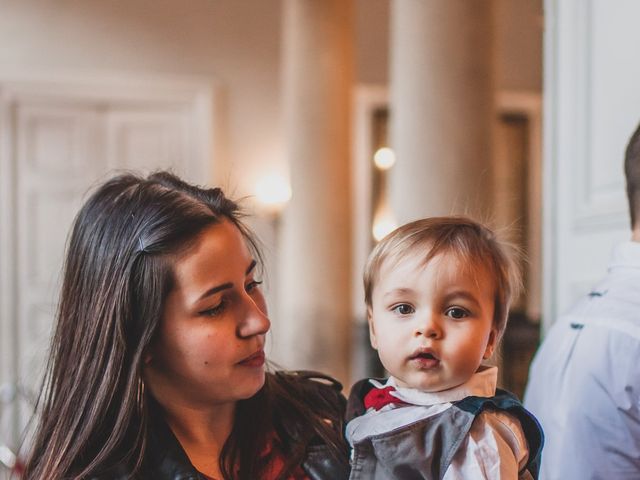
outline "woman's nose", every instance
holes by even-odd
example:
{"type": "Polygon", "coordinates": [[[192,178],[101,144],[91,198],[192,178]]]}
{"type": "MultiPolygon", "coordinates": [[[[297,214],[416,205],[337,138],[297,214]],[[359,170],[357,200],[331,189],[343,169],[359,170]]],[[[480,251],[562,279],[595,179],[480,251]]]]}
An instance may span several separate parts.
{"type": "Polygon", "coordinates": [[[440,325],[436,316],[432,314],[428,314],[418,319],[418,323],[415,330],[415,336],[424,336],[430,338],[436,339],[442,337],[442,330],[440,325]]]}
{"type": "Polygon", "coordinates": [[[250,337],[256,335],[266,334],[270,328],[270,321],[267,315],[266,303],[260,294],[259,298],[255,298],[248,296],[246,299],[246,307],[244,317],[239,323],[238,328],[238,336],[242,338],[250,337]]]}

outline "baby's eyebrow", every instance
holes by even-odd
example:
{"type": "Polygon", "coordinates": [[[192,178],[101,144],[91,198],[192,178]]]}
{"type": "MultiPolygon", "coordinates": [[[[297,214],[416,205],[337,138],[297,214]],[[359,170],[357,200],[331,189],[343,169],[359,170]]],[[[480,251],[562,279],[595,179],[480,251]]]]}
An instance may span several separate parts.
{"type": "Polygon", "coordinates": [[[478,305],[480,304],[478,300],[475,295],[468,291],[464,290],[456,290],[445,295],[444,300],[446,303],[455,299],[464,299],[472,302],[478,305]]]}
{"type": "Polygon", "coordinates": [[[406,295],[411,294],[415,292],[414,289],[404,287],[402,288],[396,288],[390,291],[386,292],[383,296],[383,298],[384,298],[397,295],[406,295]]]}

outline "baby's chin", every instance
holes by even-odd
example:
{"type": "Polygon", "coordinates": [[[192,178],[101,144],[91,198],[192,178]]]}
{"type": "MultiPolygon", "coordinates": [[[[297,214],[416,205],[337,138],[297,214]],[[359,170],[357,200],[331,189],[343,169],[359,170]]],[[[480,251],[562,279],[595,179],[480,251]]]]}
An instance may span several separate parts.
{"type": "Polygon", "coordinates": [[[397,387],[415,389],[429,393],[436,393],[454,388],[464,384],[466,380],[451,379],[451,380],[436,381],[424,379],[411,378],[401,379],[395,376],[397,387]]]}

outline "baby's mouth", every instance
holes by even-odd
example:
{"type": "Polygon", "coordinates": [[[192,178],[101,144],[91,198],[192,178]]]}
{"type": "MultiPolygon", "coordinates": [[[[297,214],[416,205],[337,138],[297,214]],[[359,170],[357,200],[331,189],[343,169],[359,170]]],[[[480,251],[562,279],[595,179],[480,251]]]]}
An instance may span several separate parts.
{"type": "Polygon", "coordinates": [[[413,356],[415,357],[412,358],[417,358],[432,359],[436,359],[436,357],[431,353],[419,353],[413,356]]]}
{"type": "Polygon", "coordinates": [[[412,355],[410,358],[410,361],[415,364],[421,369],[427,369],[436,367],[439,365],[440,361],[432,351],[428,350],[420,350],[412,355]]]}

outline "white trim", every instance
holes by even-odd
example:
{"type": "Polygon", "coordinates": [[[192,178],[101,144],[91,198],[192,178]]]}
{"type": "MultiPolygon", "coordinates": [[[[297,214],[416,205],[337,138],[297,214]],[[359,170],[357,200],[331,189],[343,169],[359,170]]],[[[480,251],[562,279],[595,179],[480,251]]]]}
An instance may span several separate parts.
{"type": "Polygon", "coordinates": [[[557,217],[555,209],[557,202],[557,143],[558,93],[557,66],[558,44],[557,20],[558,6],[557,0],[545,0],[544,10],[545,32],[543,42],[544,74],[543,79],[544,99],[543,128],[543,156],[542,165],[543,187],[542,230],[543,241],[542,250],[543,267],[542,272],[542,323],[541,337],[545,334],[554,322],[557,309],[557,292],[558,284],[556,276],[556,251],[554,247],[557,237],[557,217]]]}
{"type": "Polygon", "coordinates": [[[215,121],[214,112],[217,112],[219,84],[215,79],[199,76],[188,76],[104,71],[66,71],[54,70],[50,72],[38,71],[22,71],[16,70],[0,72],[0,89],[3,93],[3,101],[8,102],[21,98],[41,98],[54,101],[56,97],[77,99],[80,103],[95,102],[99,105],[107,99],[111,102],[122,102],[143,104],[148,101],[156,103],[161,102],[168,105],[184,106],[188,104],[197,131],[189,132],[195,136],[194,145],[203,145],[199,150],[192,152],[194,163],[201,165],[199,171],[194,171],[192,180],[202,183],[219,184],[223,179],[223,172],[216,158],[217,140],[220,127],[215,121]]]}
{"type": "Polygon", "coordinates": [[[540,117],[542,110],[542,96],[538,91],[503,90],[498,92],[497,97],[497,108],[499,113],[506,114],[512,113],[517,114],[521,114],[531,118],[540,117]]]}
{"type": "MultiPolygon", "coordinates": [[[[3,234],[15,225],[14,191],[15,179],[14,165],[10,157],[12,137],[1,132],[8,131],[10,118],[8,102],[5,102],[5,95],[0,87],[0,385],[15,382],[17,367],[17,354],[14,347],[16,343],[16,324],[8,320],[16,318],[16,303],[9,300],[16,298],[17,290],[13,281],[13,273],[16,268],[16,258],[12,253],[14,249],[14,240],[13,235],[3,234]]],[[[3,415],[1,427],[3,434],[15,434],[17,427],[15,410],[12,405],[0,405],[3,415]]]]}

